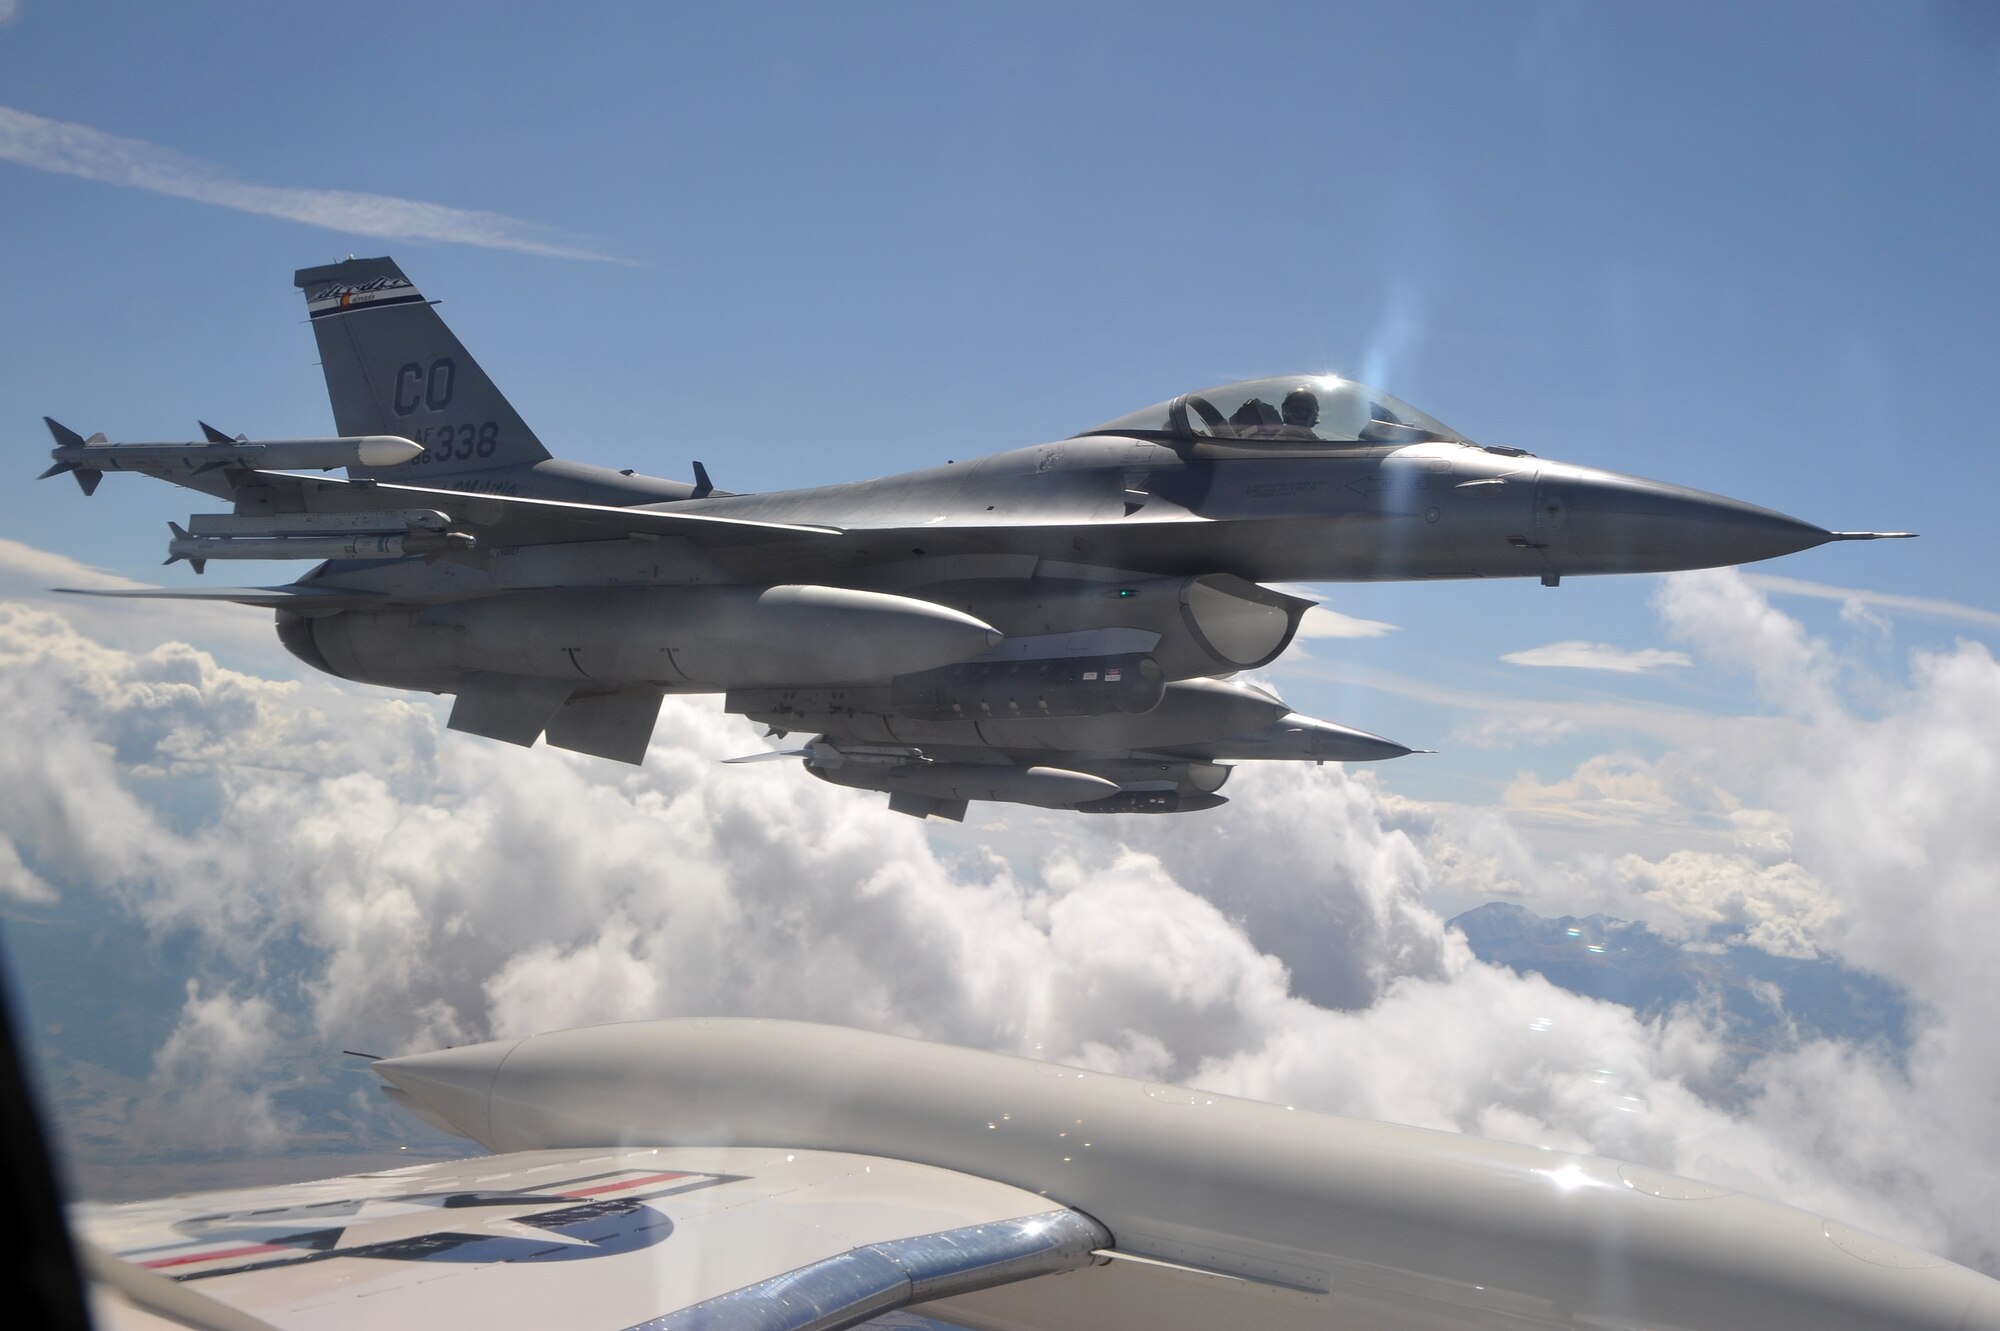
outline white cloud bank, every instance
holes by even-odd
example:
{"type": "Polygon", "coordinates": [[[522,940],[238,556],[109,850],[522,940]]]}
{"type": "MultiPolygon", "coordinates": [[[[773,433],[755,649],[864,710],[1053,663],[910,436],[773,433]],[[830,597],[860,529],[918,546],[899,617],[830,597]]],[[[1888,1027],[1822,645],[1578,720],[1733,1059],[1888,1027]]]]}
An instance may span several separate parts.
{"type": "Polygon", "coordinates": [[[1502,662],[1524,666],[1580,669],[1632,674],[1644,673],[1664,667],[1683,667],[1691,664],[1691,658],[1684,652],[1656,648],[1622,649],[1607,644],[1572,639],[1502,655],[1502,662]]]}
{"type": "Polygon", "coordinates": [[[623,263],[628,262],[566,240],[542,226],[499,214],[356,191],[268,186],[239,180],[219,166],[144,141],[118,136],[81,124],[56,120],[0,105],[0,159],[20,165],[353,234],[396,239],[428,239],[561,258],[623,263]]]}
{"type": "Polygon", "coordinates": [[[2000,996],[1985,977],[2000,940],[1994,887],[2000,848],[2000,667],[1980,646],[1922,656],[1865,718],[1844,702],[1826,648],[1732,574],[1676,578],[1661,600],[1662,619],[1703,661],[1750,668],[1778,711],[1755,726],[1696,728],[1661,756],[1610,755],[1481,810],[1416,806],[1343,769],[1245,765],[1214,814],[1147,819],[981,811],[943,855],[918,823],[786,765],[725,769],[715,760],[757,747],[752,727],[703,700],[669,699],[645,769],[446,734],[428,699],[233,672],[186,645],[116,648],[36,605],[0,605],[0,784],[10,880],[123,912],[199,943],[201,970],[145,1087],[150,1144],[272,1143],[289,1129],[269,1086],[297,1074],[279,1052],[312,1041],[387,1052],[610,1019],[712,1013],[797,1016],[1014,1051],[1346,1112],[1600,1152],[1761,1192],[1999,1270],[2000,996]],[[1907,987],[1921,1015],[1907,1054],[1834,1042],[1799,1044],[1763,1058],[1737,1083],[1720,1032],[1694,1009],[1659,1023],[1476,962],[1428,902],[1468,890],[1562,911],[1612,910],[1693,939],[1714,932],[1872,968],[1907,987]],[[1592,851],[1550,856],[1528,812],[1574,802],[1610,830],[1592,851]],[[1702,840],[1682,853],[1631,853],[1624,831],[1634,818],[1702,840]]]}

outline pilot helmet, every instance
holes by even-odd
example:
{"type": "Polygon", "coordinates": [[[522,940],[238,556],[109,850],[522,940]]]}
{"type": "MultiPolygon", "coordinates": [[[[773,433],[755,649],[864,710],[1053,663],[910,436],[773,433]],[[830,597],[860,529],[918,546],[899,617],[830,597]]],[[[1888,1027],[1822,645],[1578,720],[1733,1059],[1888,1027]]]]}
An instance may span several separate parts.
{"type": "Polygon", "coordinates": [[[1289,392],[1283,400],[1281,411],[1283,424],[1309,429],[1318,423],[1320,415],[1320,404],[1318,396],[1310,389],[1302,386],[1289,392]]]}

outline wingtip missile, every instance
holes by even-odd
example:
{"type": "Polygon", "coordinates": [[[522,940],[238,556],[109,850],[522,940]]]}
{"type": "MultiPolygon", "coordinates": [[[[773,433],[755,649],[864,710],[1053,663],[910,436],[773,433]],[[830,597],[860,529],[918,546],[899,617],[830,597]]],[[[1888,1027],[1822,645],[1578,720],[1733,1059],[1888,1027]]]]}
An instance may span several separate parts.
{"type": "MultiPolygon", "coordinates": [[[[165,473],[188,471],[198,474],[227,466],[247,470],[330,470],[342,468],[385,468],[405,464],[424,454],[424,447],[405,437],[386,435],[252,441],[239,437],[232,440],[205,422],[200,423],[205,439],[188,443],[108,443],[101,432],[86,440],[52,419],[44,418],[58,446],[51,451],[56,465],[49,474],[71,469],[79,474],[119,470],[165,473]]],[[[86,493],[95,482],[85,481],[86,493]]]]}

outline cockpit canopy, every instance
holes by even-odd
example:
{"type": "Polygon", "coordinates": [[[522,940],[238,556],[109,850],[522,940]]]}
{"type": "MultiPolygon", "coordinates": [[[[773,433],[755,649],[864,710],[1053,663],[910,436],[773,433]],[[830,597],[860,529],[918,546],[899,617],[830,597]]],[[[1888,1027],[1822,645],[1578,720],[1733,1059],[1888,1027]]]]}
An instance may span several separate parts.
{"type": "Polygon", "coordinates": [[[1118,434],[1166,440],[1267,441],[1274,444],[1392,444],[1469,441],[1440,422],[1392,396],[1337,376],[1279,377],[1244,381],[1184,395],[1084,431],[1084,435],[1118,434]]]}

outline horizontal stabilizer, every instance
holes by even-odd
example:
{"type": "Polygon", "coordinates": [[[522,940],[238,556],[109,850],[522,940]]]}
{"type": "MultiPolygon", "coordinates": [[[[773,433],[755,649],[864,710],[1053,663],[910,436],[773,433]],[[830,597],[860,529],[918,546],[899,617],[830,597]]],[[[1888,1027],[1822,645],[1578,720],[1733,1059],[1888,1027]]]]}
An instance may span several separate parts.
{"type": "Polygon", "coordinates": [[[559,708],[546,726],[545,740],[551,746],[636,765],[643,764],[664,695],[656,690],[638,690],[572,699],[559,708]]]}
{"type": "Polygon", "coordinates": [[[447,724],[448,728],[526,747],[532,746],[570,696],[574,686],[566,682],[487,673],[472,673],[457,691],[457,699],[447,724]]]}
{"type": "Polygon", "coordinates": [[[301,614],[329,613],[341,610],[379,607],[385,598],[379,592],[325,588],[294,584],[267,587],[90,589],[58,587],[50,590],[64,594],[125,599],[146,599],[224,602],[264,608],[291,610],[301,614]]]}

